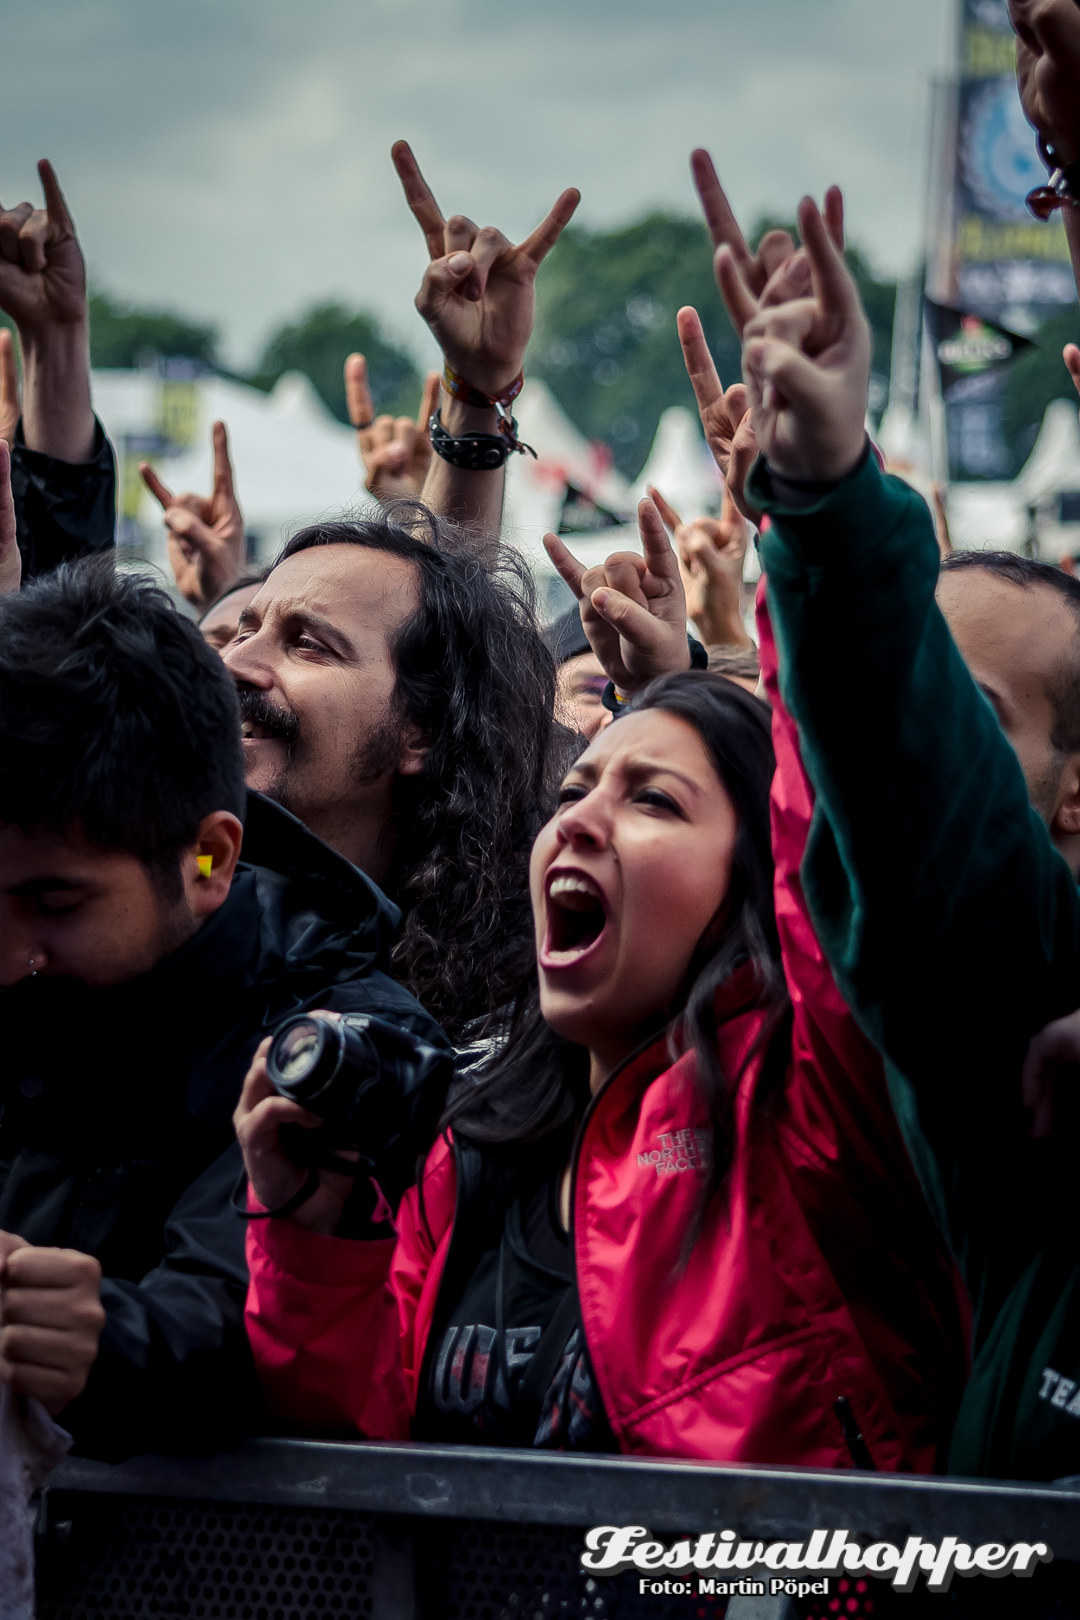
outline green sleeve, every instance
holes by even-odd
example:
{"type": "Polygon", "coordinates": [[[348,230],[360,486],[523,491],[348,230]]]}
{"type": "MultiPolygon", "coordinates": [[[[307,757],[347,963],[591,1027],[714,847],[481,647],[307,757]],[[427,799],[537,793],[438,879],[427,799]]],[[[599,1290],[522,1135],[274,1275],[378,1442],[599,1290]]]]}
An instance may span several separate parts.
{"type": "Polygon", "coordinates": [[[931,516],[922,499],[902,481],[883,476],[869,455],[848,479],[808,507],[796,511],[779,503],[763,461],[752,472],[749,496],[771,519],[760,545],[779,653],[781,692],[797,724],[817,805],[802,870],[810,910],[844,996],[889,1063],[897,1111],[919,1173],[967,1268],[975,1292],[986,1253],[1001,1253],[1001,1234],[1023,1247],[1016,1219],[1026,1122],[1018,1088],[1026,1042],[1047,1022],[1080,1005],[1080,901],[1074,881],[1029,803],[1021,767],[990,706],[967,671],[934,599],[939,559],[931,516]]]}

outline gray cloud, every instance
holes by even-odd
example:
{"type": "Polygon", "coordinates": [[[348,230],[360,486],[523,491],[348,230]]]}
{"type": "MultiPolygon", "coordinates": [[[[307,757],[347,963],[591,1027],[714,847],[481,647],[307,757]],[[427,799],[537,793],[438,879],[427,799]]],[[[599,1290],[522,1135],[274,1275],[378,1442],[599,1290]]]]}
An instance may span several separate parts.
{"type": "Polygon", "coordinates": [[[585,223],[614,225],[652,206],[693,209],[686,157],[693,144],[710,145],[741,213],[790,212],[797,195],[836,180],[846,188],[851,232],[884,268],[903,268],[916,258],[930,78],[947,63],[952,9],[944,0],[662,0],[178,0],[40,0],[31,8],[0,0],[7,70],[0,116],[0,195],[6,204],[35,192],[34,159],[49,154],[59,168],[98,284],[139,301],[160,301],[221,324],[230,353],[248,359],[271,324],[320,296],[339,296],[375,308],[423,355],[425,346],[410,306],[424,263],[422,240],[403,204],[387,155],[393,138],[408,135],[443,206],[524,234],[567,183],[581,187],[585,223]]]}

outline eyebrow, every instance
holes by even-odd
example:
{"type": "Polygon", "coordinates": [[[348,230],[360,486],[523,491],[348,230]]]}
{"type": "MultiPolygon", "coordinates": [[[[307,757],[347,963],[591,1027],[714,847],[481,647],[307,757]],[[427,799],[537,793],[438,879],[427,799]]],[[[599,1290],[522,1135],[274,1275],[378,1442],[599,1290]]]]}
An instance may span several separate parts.
{"type": "MultiPolygon", "coordinates": [[[[673,776],[697,796],[702,796],[705,791],[698,783],[677,769],[658,762],[646,760],[638,760],[631,763],[624,773],[632,778],[661,774],[673,776]]],[[[595,765],[584,764],[575,767],[564,780],[569,780],[572,775],[584,776],[595,783],[598,774],[595,765]]]]}
{"type": "MultiPolygon", "coordinates": [[[[286,602],[275,604],[276,616],[314,629],[344,656],[356,660],[358,656],[357,651],[347,636],[326,618],[302,604],[286,602]]],[[[238,621],[238,630],[247,629],[253,621],[261,622],[254,609],[254,604],[250,604],[241,611],[238,621]]]]}

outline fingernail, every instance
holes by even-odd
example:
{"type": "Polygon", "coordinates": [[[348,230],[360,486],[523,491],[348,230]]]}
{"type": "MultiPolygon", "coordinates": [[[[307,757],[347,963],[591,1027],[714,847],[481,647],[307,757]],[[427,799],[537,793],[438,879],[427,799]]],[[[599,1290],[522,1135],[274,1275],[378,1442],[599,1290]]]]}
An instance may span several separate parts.
{"type": "Polygon", "coordinates": [[[461,275],[471,268],[472,260],[466,252],[458,252],[451,255],[447,263],[447,267],[453,275],[461,275]]]}

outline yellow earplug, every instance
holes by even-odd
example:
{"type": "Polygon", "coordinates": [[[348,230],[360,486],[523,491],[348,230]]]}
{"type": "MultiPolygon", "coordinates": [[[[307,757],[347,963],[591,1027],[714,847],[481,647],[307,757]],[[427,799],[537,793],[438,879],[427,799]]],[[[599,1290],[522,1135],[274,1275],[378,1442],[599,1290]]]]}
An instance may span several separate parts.
{"type": "Polygon", "coordinates": [[[201,875],[208,878],[211,874],[212,870],[213,860],[211,855],[207,854],[197,856],[197,864],[201,875]]]}

